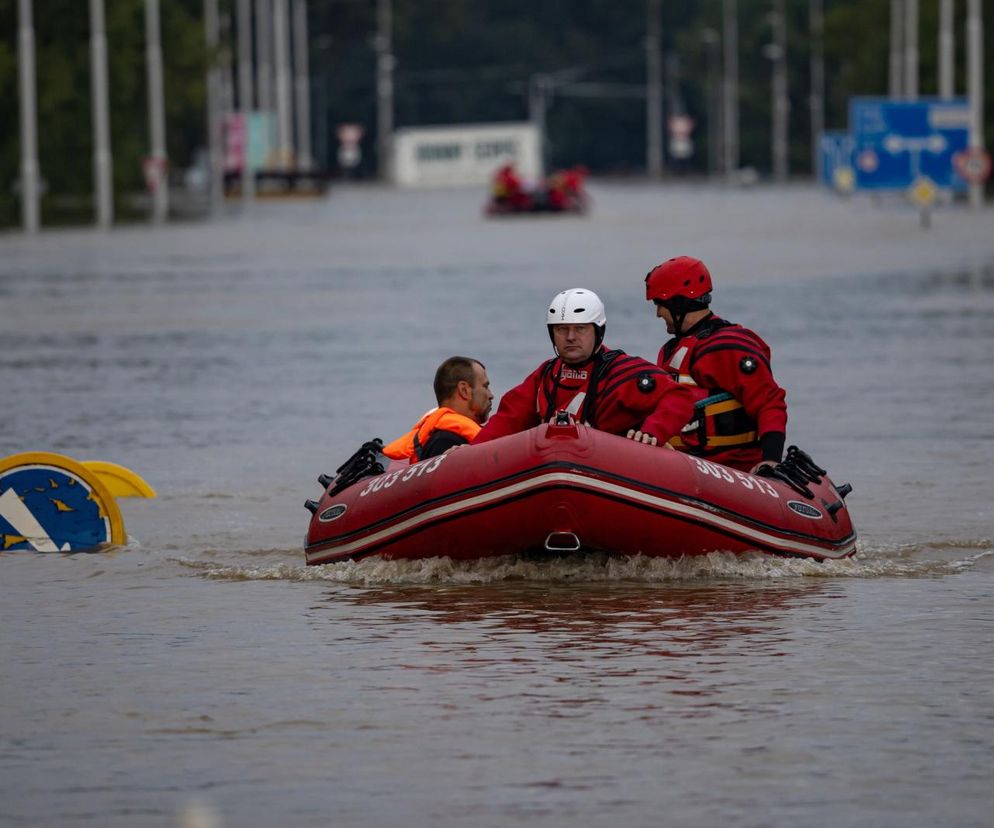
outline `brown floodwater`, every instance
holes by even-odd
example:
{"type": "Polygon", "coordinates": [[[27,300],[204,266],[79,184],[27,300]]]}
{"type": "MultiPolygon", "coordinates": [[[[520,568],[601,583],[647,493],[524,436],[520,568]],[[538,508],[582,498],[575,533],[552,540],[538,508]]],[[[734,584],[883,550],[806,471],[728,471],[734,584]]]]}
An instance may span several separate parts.
{"type": "Polygon", "coordinates": [[[912,210],[836,200],[807,189],[732,191],[602,183],[588,217],[485,220],[473,191],[398,192],[356,186],[314,203],[266,205],[204,225],[0,236],[0,375],[3,385],[0,455],[38,449],[127,465],[156,487],[158,499],[122,502],[128,546],[97,554],[0,553],[0,825],[172,826],[197,801],[225,826],[493,825],[989,825],[994,744],[994,238],[991,211],[943,210],[923,232],[912,210]],[[546,300],[565,286],[592,287],[608,304],[608,344],[652,358],[666,335],[641,291],[644,273],[660,260],[683,252],[704,257],[716,278],[715,310],[758,330],[773,347],[775,372],[789,393],[789,438],[854,489],[848,501],[861,541],[856,559],[828,564],[715,554],[693,561],[618,561],[601,556],[540,563],[510,558],[476,564],[368,561],[308,569],[301,547],[318,473],[333,471],[364,439],[397,436],[431,405],[430,377],[443,357],[462,352],[485,361],[498,396],[550,354],[543,314],[546,300]]]}

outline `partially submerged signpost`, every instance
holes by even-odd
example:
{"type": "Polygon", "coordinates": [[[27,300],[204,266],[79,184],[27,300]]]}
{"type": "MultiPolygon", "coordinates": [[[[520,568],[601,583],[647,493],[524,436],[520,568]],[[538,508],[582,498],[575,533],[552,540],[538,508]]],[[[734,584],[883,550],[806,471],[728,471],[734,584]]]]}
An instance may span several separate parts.
{"type": "Polygon", "coordinates": [[[920,99],[913,101],[860,97],[850,100],[848,132],[825,133],[822,138],[821,182],[844,193],[861,192],[874,194],[901,193],[919,208],[923,228],[930,225],[929,211],[936,202],[951,201],[955,194],[966,194],[972,184],[990,169],[986,152],[970,148],[970,110],[968,99],[920,99]]]}

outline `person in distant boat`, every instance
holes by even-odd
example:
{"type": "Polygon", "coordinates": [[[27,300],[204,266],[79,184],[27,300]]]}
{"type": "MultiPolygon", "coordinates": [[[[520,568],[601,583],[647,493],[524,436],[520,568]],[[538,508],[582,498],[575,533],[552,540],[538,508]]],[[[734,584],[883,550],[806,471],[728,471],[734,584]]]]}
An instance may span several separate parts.
{"type": "Polygon", "coordinates": [[[608,350],[603,344],[606,322],[605,306],[593,291],[577,288],[559,292],[546,307],[545,320],[556,356],[544,362],[521,383],[503,396],[497,411],[473,440],[474,445],[523,431],[553,418],[561,411],[568,412],[576,420],[598,429],[654,445],[666,443],[690,418],[694,406],[691,393],[650,362],[617,350],[608,350]]]}
{"type": "Polygon", "coordinates": [[[772,376],[770,346],[752,330],[715,316],[709,308],[713,286],[711,275],[702,260],[682,255],[659,264],[645,276],[646,299],[654,303],[657,317],[663,319],[672,338],[662,346],[656,363],[677,381],[694,390],[695,408],[693,416],[671,443],[678,449],[744,471],[755,472],[782,459],[787,419],[785,392],[772,376]]]}
{"type": "Polygon", "coordinates": [[[438,407],[426,412],[409,432],[383,447],[383,454],[396,460],[409,459],[415,462],[442,454],[452,447],[469,443],[476,437],[482,424],[486,422],[492,407],[493,395],[484,365],[477,360],[461,356],[454,356],[445,360],[437,369],[433,384],[438,407]]]}
{"type": "Polygon", "coordinates": [[[547,192],[546,196],[548,208],[553,211],[582,211],[586,205],[586,197],[583,184],[587,169],[581,165],[554,172],[548,179],[547,192]]]}
{"type": "Polygon", "coordinates": [[[512,164],[505,164],[498,169],[494,176],[492,187],[493,202],[498,208],[514,210],[527,210],[532,208],[532,198],[525,190],[521,180],[512,164]]]}

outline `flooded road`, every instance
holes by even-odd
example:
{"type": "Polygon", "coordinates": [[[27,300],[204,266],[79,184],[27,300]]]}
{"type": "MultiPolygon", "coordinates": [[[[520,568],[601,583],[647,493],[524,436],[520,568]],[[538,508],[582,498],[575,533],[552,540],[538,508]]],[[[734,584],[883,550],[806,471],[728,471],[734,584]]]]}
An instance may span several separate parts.
{"type": "Polygon", "coordinates": [[[843,202],[806,189],[732,191],[603,183],[588,217],[485,220],[479,192],[339,189],[321,203],[263,204],[210,225],[0,236],[0,375],[5,393],[0,455],[39,449],[128,465],[158,489],[157,500],[121,502],[130,544],[99,555],[0,554],[0,824],[172,826],[191,801],[203,801],[225,826],[602,824],[732,825],[986,825],[994,802],[988,778],[994,755],[994,416],[994,212],[940,211],[926,233],[905,208],[843,202]],[[543,306],[561,288],[586,285],[606,300],[609,344],[653,359],[666,334],[644,299],[642,280],[650,266],[679,253],[702,257],[715,275],[717,313],[757,329],[772,346],[776,376],[788,391],[788,437],[855,490],[848,502],[861,539],[858,559],[829,565],[713,555],[695,562],[501,561],[471,566],[443,561],[304,567],[302,542],[318,472],[331,472],[367,438],[397,436],[432,404],[430,384],[437,363],[456,352],[482,359],[498,396],[550,355],[543,306]]]}

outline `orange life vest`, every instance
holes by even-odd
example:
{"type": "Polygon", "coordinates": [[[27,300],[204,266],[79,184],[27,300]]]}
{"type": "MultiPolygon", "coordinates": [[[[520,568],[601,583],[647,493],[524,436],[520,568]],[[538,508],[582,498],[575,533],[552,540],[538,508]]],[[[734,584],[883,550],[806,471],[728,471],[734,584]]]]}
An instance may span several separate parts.
{"type": "Polygon", "coordinates": [[[465,438],[470,443],[480,430],[480,425],[473,420],[447,407],[438,407],[425,413],[409,432],[386,445],[382,450],[385,455],[393,459],[402,459],[413,458],[420,461],[423,448],[436,430],[443,430],[453,432],[465,438]]]}

